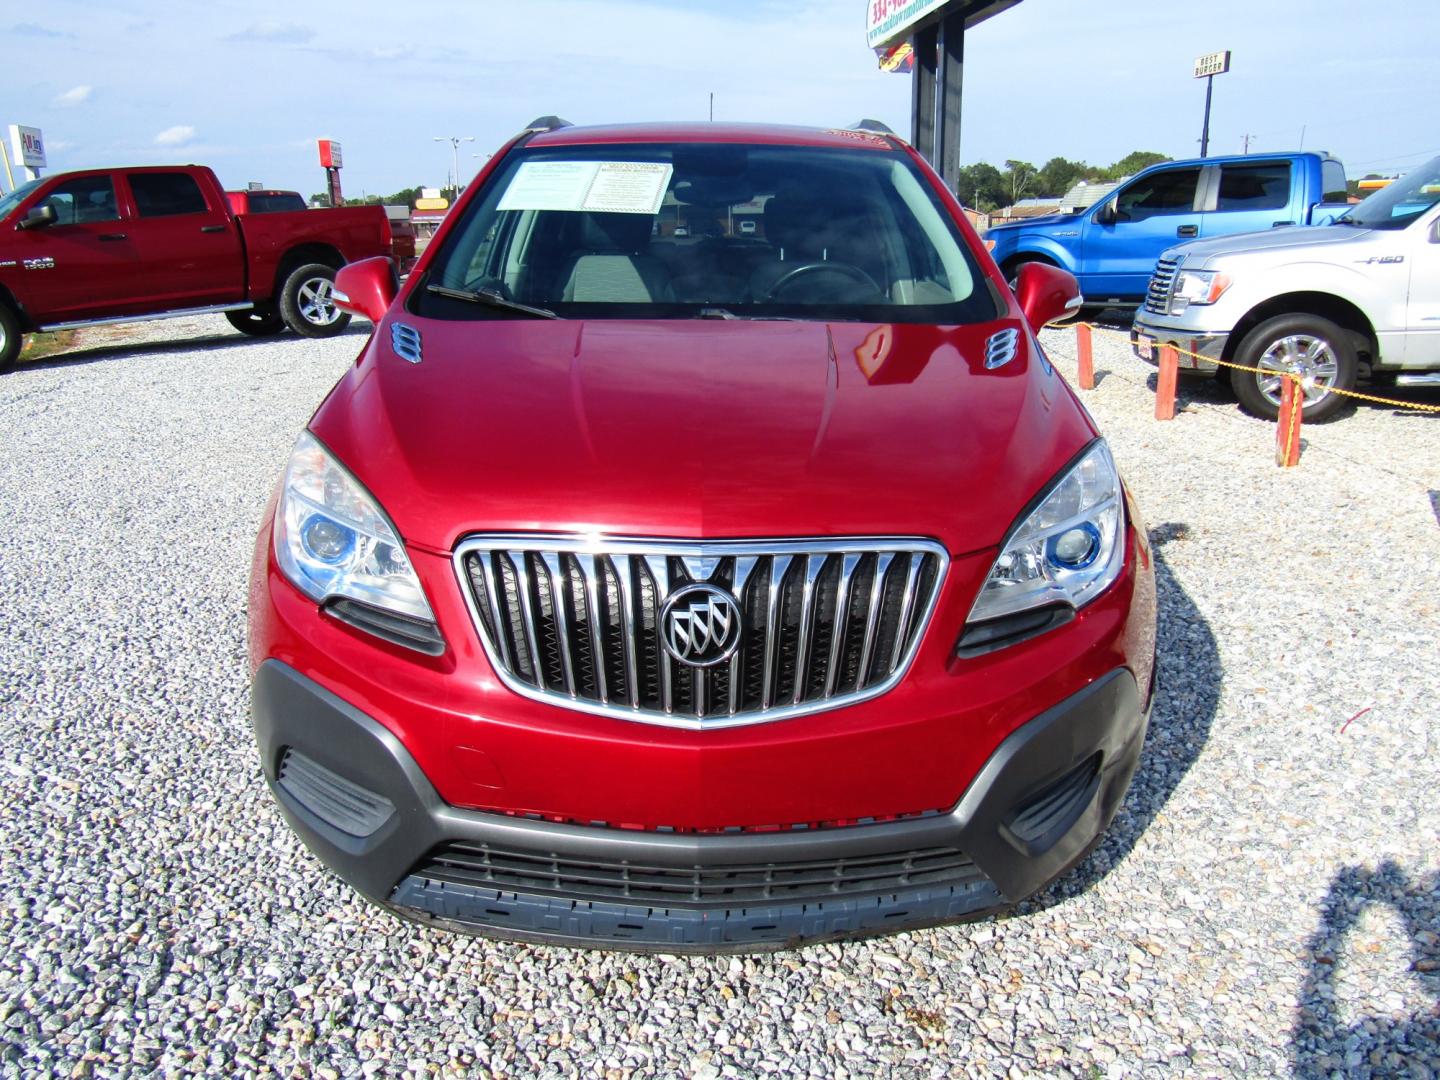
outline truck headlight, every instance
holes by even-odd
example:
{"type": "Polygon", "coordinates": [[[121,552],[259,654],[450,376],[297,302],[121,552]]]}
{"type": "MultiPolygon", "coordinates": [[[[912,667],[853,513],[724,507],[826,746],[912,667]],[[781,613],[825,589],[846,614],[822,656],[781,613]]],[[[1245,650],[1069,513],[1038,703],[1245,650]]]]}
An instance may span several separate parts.
{"type": "Polygon", "coordinates": [[[306,432],[296,442],[287,466],[274,523],[273,543],[279,568],[296,587],[317,602],[343,597],[433,625],[434,617],[417,576],[408,559],[403,544],[378,503],[314,436],[306,432]]]}
{"type": "Polygon", "coordinates": [[[1231,279],[1227,274],[1211,271],[1180,270],[1177,275],[1173,297],[1191,304],[1203,305],[1215,303],[1231,285],[1231,279]]]}
{"type": "Polygon", "coordinates": [[[968,617],[967,626],[1033,608],[1066,605],[1076,610],[1095,598],[1119,576],[1123,563],[1124,512],[1121,482],[1105,440],[1099,439],[1052,484],[1048,492],[1010,533],[968,617]]]}

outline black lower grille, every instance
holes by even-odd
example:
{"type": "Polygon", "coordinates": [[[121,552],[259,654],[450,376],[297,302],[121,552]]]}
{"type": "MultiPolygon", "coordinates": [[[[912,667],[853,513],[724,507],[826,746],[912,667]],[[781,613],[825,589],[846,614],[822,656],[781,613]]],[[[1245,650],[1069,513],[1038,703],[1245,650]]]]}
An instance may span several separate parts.
{"type": "Polygon", "coordinates": [[[778,902],[793,903],[862,896],[942,885],[961,885],[986,881],[984,874],[958,848],[936,847],[822,860],[679,867],[604,860],[509,848],[481,842],[450,842],[435,849],[410,872],[413,877],[433,881],[568,899],[632,902],[669,907],[720,907],[778,902]]]}
{"type": "Polygon", "coordinates": [[[326,768],[308,756],[288,746],[283,751],[277,771],[276,785],[307,810],[342,832],[355,837],[367,837],[377,831],[395,812],[394,805],[382,796],[326,768]]]}

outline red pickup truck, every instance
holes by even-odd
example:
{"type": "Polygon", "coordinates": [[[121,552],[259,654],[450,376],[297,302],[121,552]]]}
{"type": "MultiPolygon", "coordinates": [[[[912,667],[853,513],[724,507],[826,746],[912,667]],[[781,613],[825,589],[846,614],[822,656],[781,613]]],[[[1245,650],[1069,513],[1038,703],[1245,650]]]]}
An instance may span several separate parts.
{"type": "Polygon", "coordinates": [[[343,331],[350,318],[331,299],[334,273],[347,262],[391,252],[391,226],[379,206],[242,215],[233,213],[221,186],[210,168],[191,165],[88,170],[43,177],[0,198],[0,372],[14,364],[25,333],[95,324],[208,313],[224,313],[235,328],[254,337],[278,334],[287,326],[306,337],[326,337],[343,331]]]}

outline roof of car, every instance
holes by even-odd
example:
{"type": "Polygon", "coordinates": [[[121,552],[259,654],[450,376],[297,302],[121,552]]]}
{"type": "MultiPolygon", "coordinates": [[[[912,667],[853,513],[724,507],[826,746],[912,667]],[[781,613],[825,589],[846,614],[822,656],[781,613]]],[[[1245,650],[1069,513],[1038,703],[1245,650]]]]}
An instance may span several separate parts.
{"type": "Polygon", "coordinates": [[[657,123],[555,128],[536,135],[529,146],[546,146],[621,143],[688,142],[695,143],[736,143],[863,148],[892,151],[899,143],[894,138],[872,132],[835,128],[825,129],[783,125],[692,122],[688,123],[657,123]]]}

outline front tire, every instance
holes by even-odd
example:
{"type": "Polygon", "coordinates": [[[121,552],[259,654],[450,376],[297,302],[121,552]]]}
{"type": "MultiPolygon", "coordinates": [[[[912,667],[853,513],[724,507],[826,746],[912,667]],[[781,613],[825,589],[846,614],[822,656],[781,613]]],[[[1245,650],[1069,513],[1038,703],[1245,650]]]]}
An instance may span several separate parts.
{"type": "Polygon", "coordinates": [[[280,310],[285,322],[298,334],[311,338],[325,338],[339,334],[348,326],[351,316],[337,308],[333,294],[333,283],[336,271],[325,264],[313,263],[298,267],[287,278],[281,290],[280,310]]]}
{"type": "Polygon", "coordinates": [[[271,337],[283,332],[286,326],[286,322],[279,312],[272,307],[255,307],[249,310],[226,312],[226,318],[235,329],[249,336],[258,337],[271,337]]]}
{"type": "Polygon", "coordinates": [[[1327,318],[1307,314],[1274,316],[1246,334],[1235,354],[1235,363],[1262,371],[1231,371],[1231,384],[1244,411],[1261,419],[1277,420],[1286,371],[1300,376],[1304,392],[1303,421],[1322,421],[1335,415],[1345,404],[1343,396],[1330,391],[1354,388],[1358,361],[1356,351],[1347,332],[1327,318]]]}
{"type": "Polygon", "coordinates": [[[0,373],[7,371],[15,365],[23,344],[23,336],[20,330],[18,320],[10,309],[4,304],[0,302],[0,373]]]}

